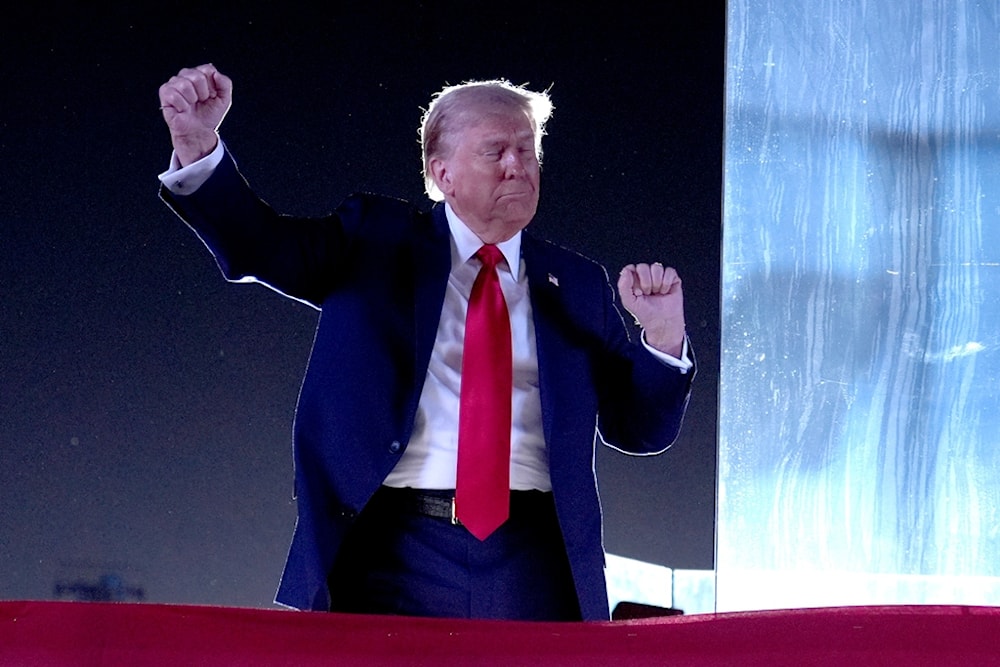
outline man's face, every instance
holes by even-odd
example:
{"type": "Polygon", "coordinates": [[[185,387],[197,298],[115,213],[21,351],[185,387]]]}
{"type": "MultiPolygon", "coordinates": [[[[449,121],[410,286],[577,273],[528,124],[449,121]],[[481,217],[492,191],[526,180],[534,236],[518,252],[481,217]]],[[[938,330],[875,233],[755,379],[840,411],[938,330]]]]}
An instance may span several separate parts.
{"type": "Polygon", "coordinates": [[[457,215],[486,243],[497,243],[511,238],[531,221],[536,212],[539,194],[539,166],[535,151],[534,133],[530,120],[525,114],[514,111],[484,113],[450,137],[451,154],[446,157],[430,159],[430,166],[435,182],[457,215]]]}

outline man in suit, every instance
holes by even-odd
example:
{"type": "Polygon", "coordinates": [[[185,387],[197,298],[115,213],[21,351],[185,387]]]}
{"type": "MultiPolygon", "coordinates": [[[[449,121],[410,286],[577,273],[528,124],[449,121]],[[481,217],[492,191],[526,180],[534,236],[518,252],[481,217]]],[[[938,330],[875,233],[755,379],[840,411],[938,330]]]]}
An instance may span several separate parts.
{"type": "Polygon", "coordinates": [[[231,104],[232,82],[211,65],[181,70],[160,88],[160,100],[174,148],[170,170],[161,175],[161,196],[206,243],[229,281],[257,281],[320,309],[321,317],[296,412],[294,442],[298,520],[276,601],[301,609],[439,616],[565,620],[608,618],[600,507],[593,467],[596,423],[602,441],[626,452],[651,455],[669,448],[680,428],[693,372],[685,335],[681,284],[676,272],[657,263],[628,265],[617,280],[620,299],[642,329],[642,341],[631,340],[602,266],[524,233],[538,205],[541,139],[551,107],[548,97],[497,80],[447,88],[433,99],[421,127],[426,189],[439,202],[429,213],[404,202],[372,195],[351,195],[331,215],[309,219],[280,216],[252,193],[216,133],[231,104]]]}

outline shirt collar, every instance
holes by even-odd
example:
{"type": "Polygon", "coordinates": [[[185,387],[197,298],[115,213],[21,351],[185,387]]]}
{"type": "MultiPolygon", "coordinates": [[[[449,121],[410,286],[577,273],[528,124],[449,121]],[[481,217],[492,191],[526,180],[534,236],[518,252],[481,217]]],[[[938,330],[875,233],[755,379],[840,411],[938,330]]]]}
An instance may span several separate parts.
{"type": "MultiPolygon", "coordinates": [[[[459,263],[465,263],[484,245],[483,241],[463,222],[446,201],[445,210],[451,234],[454,241],[459,263]]],[[[515,236],[497,245],[504,257],[512,273],[516,276],[520,258],[521,232],[519,231],[515,236]]]]}

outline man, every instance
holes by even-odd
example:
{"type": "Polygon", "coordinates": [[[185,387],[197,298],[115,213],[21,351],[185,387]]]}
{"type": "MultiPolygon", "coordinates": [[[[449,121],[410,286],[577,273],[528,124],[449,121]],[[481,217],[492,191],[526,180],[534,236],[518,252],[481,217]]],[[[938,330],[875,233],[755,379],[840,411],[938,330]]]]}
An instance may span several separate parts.
{"type": "Polygon", "coordinates": [[[231,104],[232,82],[210,65],[183,70],[160,88],[160,100],[174,148],[171,169],[162,176],[161,196],[207,244],[229,281],[255,280],[322,310],[296,413],[294,443],[298,521],[276,601],[302,609],[440,616],[566,620],[608,618],[600,509],[593,469],[595,422],[607,444],[637,454],[660,453],[676,439],[694,370],[686,349],[681,283],[675,272],[659,263],[628,265],[617,280],[622,302],[643,329],[644,343],[630,341],[603,267],[523,233],[538,207],[541,136],[551,108],[547,96],[495,81],[447,88],[432,101],[421,128],[426,189],[439,203],[428,213],[400,201],[371,195],[349,196],[332,215],[314,219],[281,217],[252,193],[216,134],[231,104]]]}

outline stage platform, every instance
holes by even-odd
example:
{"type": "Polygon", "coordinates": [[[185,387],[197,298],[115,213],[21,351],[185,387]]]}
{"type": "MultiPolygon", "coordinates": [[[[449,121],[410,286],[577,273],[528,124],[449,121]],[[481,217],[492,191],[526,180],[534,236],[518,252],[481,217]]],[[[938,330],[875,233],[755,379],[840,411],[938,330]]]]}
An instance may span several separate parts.
{"type": "Polygon", "coordinates": [[[147,665],[193,666],[316,665],[565,665],[569,666],[708,665],[774,666],[779,665],[928,665],[1000,665],[1000,607],[912,606],[852,607],[691,615],[649,620],[596,623],[540,623],[464,621],[174,605],[15,601],[0,603],[0,665],[34,666],[147,665]]]}

